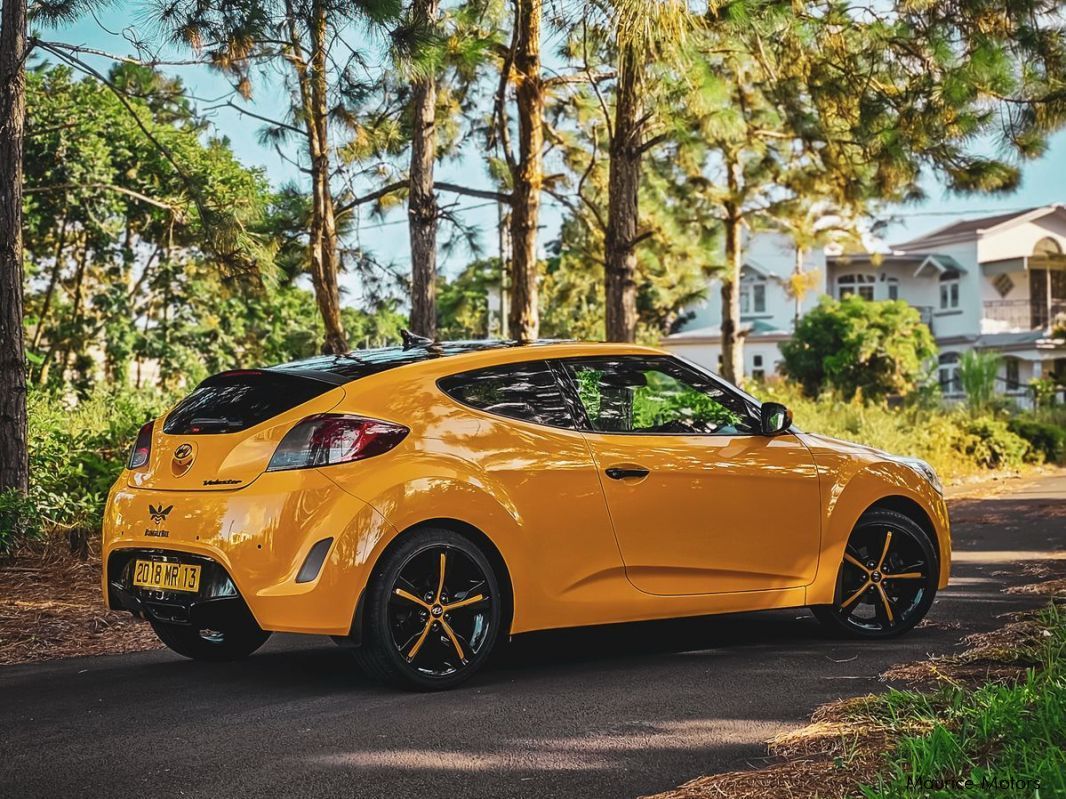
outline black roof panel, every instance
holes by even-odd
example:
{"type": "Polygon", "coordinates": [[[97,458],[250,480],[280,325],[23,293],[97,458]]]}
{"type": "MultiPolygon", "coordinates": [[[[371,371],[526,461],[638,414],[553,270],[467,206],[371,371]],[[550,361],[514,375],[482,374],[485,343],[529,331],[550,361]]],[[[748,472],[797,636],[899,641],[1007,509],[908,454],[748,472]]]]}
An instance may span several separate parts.
{"type": "MultiPolygon", "coordinates": [[[[322,355],[268,367],[275,371],[297,374],[337,385],[341,385],[361,378],[399,367],[432,359],[473,352],[522,346],[527,345],[522,342],[498,340],[476,340],[440,342],[429,345],[406,348],[397,346],[357,350],[341,355],[322,355]]],[[[549,343],[553,342],[529,342],[528,344],[549,343]]]]}

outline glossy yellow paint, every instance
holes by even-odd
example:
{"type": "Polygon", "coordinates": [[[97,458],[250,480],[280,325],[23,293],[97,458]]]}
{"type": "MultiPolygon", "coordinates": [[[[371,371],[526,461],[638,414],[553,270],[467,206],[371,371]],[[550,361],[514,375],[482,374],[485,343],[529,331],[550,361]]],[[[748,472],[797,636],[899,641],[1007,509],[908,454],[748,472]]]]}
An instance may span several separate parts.
{"type": "Polygon", "coordinates": [[[921,510],[940,551],[940,585],[946,585],[950,566],[949,524],[943,498],[915,471],[874,450],[806,434],[775,436],[662,436],[589,434],[506,419],[459,404],[436,387],[437,378],[481,367],[525,360],[618,354],[663,354],[659,350],[628,345],[557,344],[470,352],[396,368],[349,383],[247,431],[224,435],[168,436],[156,424],[150,462],[143,470],[124,471],[109,495],[104,528],[104,559],[121,547],[166,549],[212,557],[227,570],[260,625],[268,630],[345,635],[352,626],[359,597],[385,547],[414,527],[434,522],[485,537],[499,553],[513,597],[512,632],[627,621],[830,603],[848,535],[863,510],[888,497],[921,510]],[[362,415],[403,424],[412,431],[393,451],[364,461],[306,470],[265,472],[265,466],[284,433],[303,417],[327,411],[362,415]],[[312,546],[326,538],[334,539],[325,563],[315,580],[298,584],[295,577],[312,546]],[[602,479],[604,468],[636,462],[652,469],[648,478],[602,479]],[[154,522],[149,505],[174,507],[162,522],[154,522]]]}

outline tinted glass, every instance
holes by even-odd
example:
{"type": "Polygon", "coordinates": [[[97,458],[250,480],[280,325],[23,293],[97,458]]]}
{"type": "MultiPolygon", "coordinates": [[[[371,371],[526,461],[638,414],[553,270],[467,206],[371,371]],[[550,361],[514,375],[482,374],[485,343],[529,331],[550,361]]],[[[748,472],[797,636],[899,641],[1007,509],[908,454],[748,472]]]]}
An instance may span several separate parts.
{"type": "Polygon", "coordinates": [[[493,414],[549,426],[573,428],[573,424],[567,405],[554,374],[544,362],[538,361],[494,367],[460,374],[441,379],[438,384],[443,391],[458,401],[493,414]]]}
{"type": "Polygon", "coordinates": [[[205,380],[168,415],[163,428],[166,434],[220,434],[244,430],[312,399],[332,389],[332,384],[263,370],[220,374],[205,380]]]}
{"type": "Polygon", "coordinates": [[[593,431],[609,433],[680,434],[707,434],[730,435],[755,433],[756,426],[744,402],[694,370],[672,359],[623,356],[609,359],[584,359],[564,362],[593,431]]]}
{"type": "Polygon", "coordinates": [[[517,346],[516,342],[481,340],[442,342],[427,346],[418,346],[407,349],[397,346],[358,350],[340,355],[323,355],[273,366],[272,370],[294,373],[312,374],[323,380],[341,384],[399,367],[432,359],[472,352],[517,346]]]}

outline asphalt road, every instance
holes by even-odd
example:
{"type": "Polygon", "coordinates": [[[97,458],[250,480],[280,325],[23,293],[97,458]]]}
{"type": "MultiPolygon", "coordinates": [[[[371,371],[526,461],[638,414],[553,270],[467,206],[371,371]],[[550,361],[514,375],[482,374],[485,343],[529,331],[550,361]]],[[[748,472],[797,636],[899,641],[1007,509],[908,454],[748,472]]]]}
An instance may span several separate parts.
{"type": "Polygon", "coordinates": [[[926,625],[895,642],[875,644],[828,640],[806,611],[788,611],[531,635],[517,639],[505,661],[456,692],[428,695],[397,693],[369,683],[356,672],[347,654],[325,639],[277,635],[259,654],[242,663],[217,665],[188,662],[165,651],[68,660],[0,669],[0,797],[194,797],[267,796],[419,797],[631,797],[668,789],[694,776],[759,764],[770,736],[801,725],[818,703],[883,688],[876,675],[894,664],[952,650],[965,633],[998,627],[997,615],[1041,603],[1039,599],[1001,593],[1005,585],[1033,581],[1022,574],[1025,565],[1066,551],[1066,476],[1024,483],[1020,492],[995,498],[952,503],[956,552],[953,585],[940,595],[926,625]]]}

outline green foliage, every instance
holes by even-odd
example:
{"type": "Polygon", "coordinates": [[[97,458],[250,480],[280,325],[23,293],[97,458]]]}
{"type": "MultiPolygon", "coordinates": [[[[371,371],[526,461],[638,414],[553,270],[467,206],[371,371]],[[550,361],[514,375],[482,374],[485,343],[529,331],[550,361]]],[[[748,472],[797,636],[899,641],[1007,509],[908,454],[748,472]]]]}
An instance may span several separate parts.
{"type": "Polygon", "coordinates": [[[930,799],[996,799],[1003,796],[1066,796],[1066,752],[1061,745],[1066,723],[1066,615],[1053,603],[1038,619],[1045,635],[1029,654],[1038,665],[1027,670],[1023,679],[1011,683],[990,682],[974,689],[953,684],[932,696],[896,691],[872,704],[878,722],[891,729],[911,730],[918,728],[925,732],[904,734],[890,753],[886,770],[875,783],[861,788],[864,797],[921,796],[930,799]],[[949,784],[914,790],[905,789],[909,778],[920,778],[949,784]],[[1028,781],[1029,789],[999,785],[997,781],[1011,778],[1028,781]]]}
{"type": "Polygon", "coordinates": [[[1023,415],[1010,420],[1007,425],[1010,431],[1028,442],[1033,452],[1039,452],[1047,462],[1056,463],[1066,456],[1066,426],[1061,422],[1045,421],[1030,415],[1023,415]]]}
{"type": "Polygon", "coordinates": [[[1029,442],[1012,432],[1004,420],[986,416],[971,419],[960,425],[960,434],[955,444],[956,448],[978,466],[991,469],[1014,468],[1019,466],[1027,459],[1032,457],[1029,442]]]}
{"type": "Polygon", "coordinates": [[[966,395],[967,404],[975,414],[987,410],[993,402],[996,394],[996,380],[1001,361],[1000,356],[993,352],[979,352],[975,350],[968,350],[962,357],[958,367],[958,375],[962,388],[966,395]]]}
{"type": "MultiPolygon", "coordinates": [[[[501,274],[498,257],[470,262],[452,281],[442,277],[438,282],[437,292],[437,319],[438,337],[442,339],[465,339],[484,338],[490,336],[488,314],[488,294],[490,290],[498,290],[501,274]]],[[[497,329],[495,336],[501,335],[497,329]]]]}
{"type": "Polygon", "coordinates": [[[760,399],[782,402],[793,410],[796,425],[803,430],[870,446],[895,454],[922,458],[931,464],[944,480],[951,480],[989,469],[1014,469],[1038,457],[1025,440],[1009,430],[1006,422],[989,416],[974,417],[960,408],[944,409],[937,403],[913,403],[891,408],[884,404],[868,402],[856,397],[848,401],[830,391],[812,399],[796,384],[778,380],[756,388],[760,399]]]}
{"type": "Polygon", "coordinates": [[[0,559],[5,557],[22,543],[39,538],[42,533],[42,520],[32,497],[19,491],[10,490],[0,491],[0,559]]]}
{"type": "Polygon", "coordinates": [[[820,304],[801,319],[791,340],[781,345],[784,372],[802,385],[809,397],[831,388],[849,399],[857,394],[874,400],[890,394],[907,395],[914,391],[923,376],[923,365],[937,353],[930,330],[921,321],[917,310],[902,301],[871,302],[852,296],[840,301],[826,297],[820,304]]]}
{"type": "Polygon", "coordinates": [[[51,526],[98,526],[107,492],[124,465],[137,430],[147,421],[159,415],[174,399],[155,391],[110,391],[99,390],[80,402],[72,403],[43,391],[33,391],[28,399],[31,479],[30,495],[42,520],[51,526]]]}
{"type": "Polygon", "coordinates": [[[123,468],[138,429],[148,420],[159,415],[175,398],[156,391],[97,391],[81,401],[71,402],[46,391],[32,390],[28,397],[29,426],[30,490],[26,496],[15,492],[0,493],[0,557],[22,543],[54,530],[76,527],[99,529],[106,494],[123,468]]]}

